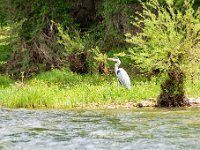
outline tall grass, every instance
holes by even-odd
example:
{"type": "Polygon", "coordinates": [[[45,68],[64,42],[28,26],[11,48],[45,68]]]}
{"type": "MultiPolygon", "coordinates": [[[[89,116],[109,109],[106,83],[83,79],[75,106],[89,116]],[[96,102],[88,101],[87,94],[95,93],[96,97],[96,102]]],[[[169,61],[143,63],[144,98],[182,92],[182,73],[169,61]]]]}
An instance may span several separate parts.
{"type": "Polygon", "coordinates": [[[123,87],[119,87],[117,82],[116,77],[111,76],[89,75],[81,75],[75,74],[66,70],[51,70],[53,71],[43,73],[24,83],[18,82],[8,87],[0,88],[0,105],[7,107],[13,107],[17,108],[21,107],[30,108],[61,108],[79,106],[94,103],[102,105],[102,104],[119,103],[124,103],[128,101],[132,101],[134,102],[158,96],[159,90],[159,86],[150,81],[143,82],[135,81],[133,85],[131,90],[127,90],[123,87]]]}
{"type": "MultiPolygon", "coordinates": [[[[0,106],[15,108],[69,108],[77,106],[84,106],[89,104],[104,105],[108,105],[112,103],[119,103],[124,104],[127,102],[137,102],[151,98],[155,98],[159,95],[160,89],[160,84],[155,84],[156,79],[148,80],[135,77],[131,78],[132,86],[131,90],[127,90],[123,87],[118,86],[117,80],[115,76],[83,75],[75,74],[67,70],[58,70],[54,69],[54,70],[48,72],[42,73],[36,76],[32,79],[24,82],[16,82],[8,86],[2,86],[0,89],[0,106]]],[[[186,93],[188,97],[200,97],[200,83],[196,82],[194,84],[190,81],[186,81],[186,93]]],[[[156,80],[159,81],[159,79],[156,80]]]]}

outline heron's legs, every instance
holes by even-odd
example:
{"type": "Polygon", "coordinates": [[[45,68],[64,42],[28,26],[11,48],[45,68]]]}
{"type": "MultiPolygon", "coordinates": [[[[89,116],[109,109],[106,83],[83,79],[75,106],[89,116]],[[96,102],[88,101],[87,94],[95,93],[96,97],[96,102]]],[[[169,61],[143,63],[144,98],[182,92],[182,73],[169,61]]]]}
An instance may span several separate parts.
{"type": "Polygon", "coordinates": [[[120,82],[118,78],[118,86],[122,86],[121,82],[120,82]]]}

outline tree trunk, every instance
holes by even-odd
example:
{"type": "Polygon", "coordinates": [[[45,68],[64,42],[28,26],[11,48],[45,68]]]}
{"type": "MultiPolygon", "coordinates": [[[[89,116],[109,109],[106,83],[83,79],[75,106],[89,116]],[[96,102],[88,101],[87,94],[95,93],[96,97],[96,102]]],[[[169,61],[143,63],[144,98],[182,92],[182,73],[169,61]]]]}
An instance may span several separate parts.
{"type": "Polygon", "coordinates": [[[157,105],[160,107],[177,107],[188,106],[189,104],[188,100],[185,95],[184,88],[184,82],[185,76],[182,70],[178,67],[172,67],[168,72],[168,77],[161,85],[161,92],[158,98],[157,105]]]}

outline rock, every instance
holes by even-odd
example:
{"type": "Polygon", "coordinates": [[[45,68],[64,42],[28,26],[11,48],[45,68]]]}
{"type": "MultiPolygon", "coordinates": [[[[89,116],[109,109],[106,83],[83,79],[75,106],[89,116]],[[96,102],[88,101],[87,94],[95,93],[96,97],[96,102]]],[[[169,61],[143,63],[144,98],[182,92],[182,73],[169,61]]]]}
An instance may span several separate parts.
{"type": "Polygon", "coordinates": [[[137,106],[137,104],[133,102],[126,102],[125,107],[126,108],[132,108],[137,106]]]}
{"type": "Polygon", "coordinates": [[[142,101],[138,103],[137,102],[137,107],[155,107],[156,103],[155,102],[147,101],[142,101]]]}
{"type": "Polygon", "coordinates": [[[191,106],[193,106],[200,107],[200,98],[189,98],[189,102],[191,106]]]}

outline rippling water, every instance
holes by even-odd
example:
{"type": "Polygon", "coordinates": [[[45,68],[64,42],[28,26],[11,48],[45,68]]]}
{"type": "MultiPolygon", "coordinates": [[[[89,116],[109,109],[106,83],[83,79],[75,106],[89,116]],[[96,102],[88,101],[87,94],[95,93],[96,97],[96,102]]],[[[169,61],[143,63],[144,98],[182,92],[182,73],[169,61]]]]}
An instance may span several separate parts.
{"type": "Polygon", "coordinates": [[[81,110],[77,111],[73,110],[31,110],[19,109],[15,110],[9,109],[0,109],[0,150],[16,150],[57,150],[67,149],[72,150],[76,149],[85,150],[100,150],[104,149],[115,150],[121,149],[128,150],[136,149],[139,150],[143,149],[162,150],[176,150],[183,149],[187,150],[192,149],[200,149],[200,108],[192,108],[194,109],[180,110],[154,109],[130,109],[96,110],[81,110]]]}

